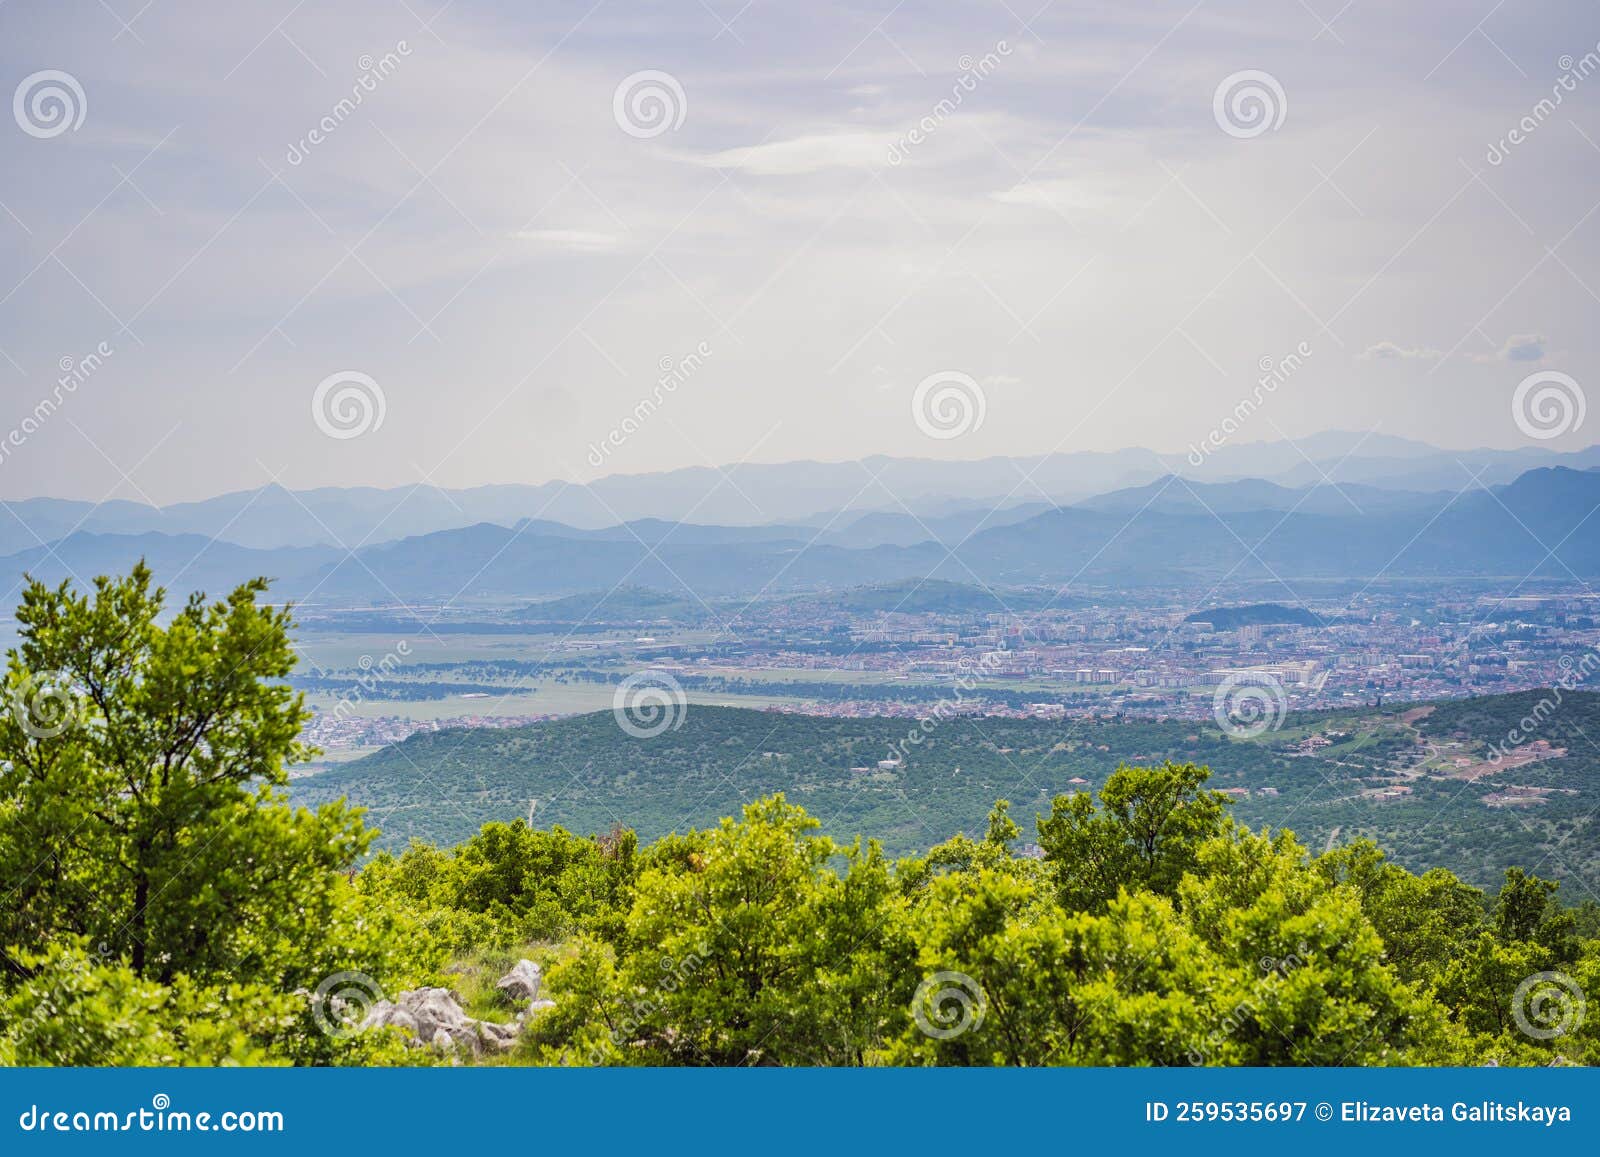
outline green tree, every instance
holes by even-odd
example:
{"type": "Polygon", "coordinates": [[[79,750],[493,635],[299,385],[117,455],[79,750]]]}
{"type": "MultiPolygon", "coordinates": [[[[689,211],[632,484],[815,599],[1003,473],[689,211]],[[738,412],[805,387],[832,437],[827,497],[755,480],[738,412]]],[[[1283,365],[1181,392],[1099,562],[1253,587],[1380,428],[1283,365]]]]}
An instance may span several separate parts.
{"type": "Polygon", "coordinates": [[[1441,1015],[1425,996],[1404,981],[1385,958],[1384,942],[1364,913],[1355,889],[1329,881],[1290,832],[1253,834],[1240,826],[1198,847],[1195,868],[1177,890],[1184,918],[1194,934],[1216,954],[1226,981],[1217,996],[1227,1024],[1220,1043],[1206,1054],[1211,1062],[1256,1065],[1367,1065],[1442,1062],[1452,1047],[1441,1015]]]}
{"type": "Polygon", "coordinates": [[[593,942],[579,961],[552,971],[550,987],[558,1004],[570,1000],[585,1008],[579,1024],[558,1015],[536,1029],[545,1059],[582,1060],[586,1048],[598,1059],[651,1064],[856,1064],[904,1023],[915,974],[912,946],[905,929],[903,891],[876,845],[842,847],[817,832],[819,822],[778,795],[746,806],[742,820],[726,819],[714,830],[663,840],[644,857],[620,952],[593,942]]]}
{"type": "Polygon", "coordinates": [[[920,949],[912,1021],[879,1059],[892,1064],[977,1065],[1085,1065],[1182,1064],[1187,1050],[1208,1024],[1206,993],[1217,985],[1215,962],[1182,924],[1168,899],[1147,894],[1117,896],[1098,914],[1064,912],[1038,883],[982,868],[971,875],[948,875],[937,880],[912,922],[920,949]]]}
{"type": "Polygon", "coordinates": [[[1371,840],[1359,840],[1318,857],[1315,867],[1330,883],[1350,888],[1384,943],[1386,958],[1407,982],[1434,983],[1443,969],[1474,943],[1485,922],[1484,895],[1445,869],[1433,868],[1419,876],[1387,861],[1383,852],[1371,840]]]}
{"type": "Polygon", "coordinates": [[[1121,889],[1145,889],[1170,896],[1184,872],[1192,868],[1195,849],[1201,841],[1222,831],[1225,820],[1226,796],[1203,788],[1211,773],[1206,767],[1168,762],[1159,768],[1120,766],[1100,789],[1098,803],[1087,791],[1054,797],[1050,815],[1038,821],[1039,841],[1054,872],[1062,905],[1070,910],[1092,910],[1109,901],[1121,889]]]}
{"type": "MultiPolygon", "coordinates": [[[[117,1004],[141,1008],[157,988],[162,1008],[203,1006],[199,992],[254,985],[285,997],[339,971],[362,970],[384,985],[424,967],[429,947],[409,932],[406,919],[357,894],[346,878],[374,835],[342,801],[312,813],[286,804],[287,764],[310,753],[296,738],[306,717],[300,696],[283,683],[294,662],[288,610],[258,604],[266,581],[251,581],[215,604],[196,594],[171,613],[143,563],[125,578],[99,578],[90,594],[30,581],[17,614],[21,644],[8,653],[5,688],[11,710],[0,716],[0,885],[10,900],[0,908],[0,950],[22,1000],[41,968],[56,968],[60,944],[89,944],[102,971],[84,973],[117,1004]]],[[[260,1027],[267,1038],[282,1034],[275,1014],[260,1027]]],[[[309,1014],[303,995],[293,1002],[309,1014]]]]}
{"type": "Polygon", "coordinates": [[[1514,867],[1507,870],[1503,887],[1496,899],[1492,915],[1493,923],[1500,940],[1505,943],[1527,942],[1536,944],[1545,949],[1555,963],[1569,963],[1575,959],[1578,947],[1575,937],[1577,918],[1575,914],[1560,907],[1556,897],[1560,886],[1514,867]]]}

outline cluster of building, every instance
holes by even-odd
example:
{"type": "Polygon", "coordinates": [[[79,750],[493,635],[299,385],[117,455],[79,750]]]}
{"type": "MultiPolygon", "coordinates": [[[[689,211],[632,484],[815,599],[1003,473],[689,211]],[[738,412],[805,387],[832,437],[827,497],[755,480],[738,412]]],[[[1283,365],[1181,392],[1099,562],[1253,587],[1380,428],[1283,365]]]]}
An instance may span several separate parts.
{"type": "Polygon", "coordinates": [[[1132,607],[1126,595],[1115,605],[978,614],[878,612],[809,619],[803,628],[786,622],[749,622],[735,645],[696,660],[684,654],[688,669],[725,674],[832,671],[885,685],[884,695],[847,702],[818,702],[814,709],[829,714],[916,714],[917,705],[896,709],[893,685],[980,681],[964,700],[1015,684],[1030,702],[1006,694],[986,713],[1036,715],[1106,708],[1200,718],[1212,712],[1211,691],[1221,686],[1266,688],[1297,709],[1480,695],[1564,683],[1593,672],[1600,690],[1600,600],[1585,590],[1505,596],[1443,586],[1427,590],[1375,591],[1298,608],[1265,609],[1253,618],[1312,621],[1257,621],[1229,628],[1238,615],[1218,614],[1216,623],[1193,609],[1193,592],[1152,592],[1132,607]],[[832,640],[826,648],[796,646],[798,639],[832,640]]]}
{"type": "MultiPolygon", "coordinates": [[[[589,677],[650,666],[683,678],[687,687],[766,702],[774,709],[843,717],[882,716],[920,718],[928,713],[1047,718],[1113,713],[1200,720],[1216,717],[1221,693],[1258,701],[1258,710],[1273,712],[1453,698],[1552,686],[1600,689],[1600,599],[1583,589],[1501,593],[1443,583],[1376,588],[1290,607],[1215,596],[1197,611],[1194,590],[1109,591],[1101,604],[1078,596],[1062,607],[1027,591],[1015,611],[858,611],[785,598],[752,604],[721,632],[650,622],[566,652],[589,677]]],[[[304,738],[332,755],[380,747],[422,731],[461,727],[512,727],[555,717],[551,715],[500,716],[469,714],[431,720],[334,712],[315,715],[304,738]]]]}
{"type": "Polygon", "coordinates": [[[510,728],[554,717],[549,715],[516,717],[467,714],[445,718],[413,719],[408,716],[361,716],[331,712],[315,712],[302,731],[301,739],[331,755],[379,748],[408,738],[420,732],[434,732],[456,728],[510,728]]]}

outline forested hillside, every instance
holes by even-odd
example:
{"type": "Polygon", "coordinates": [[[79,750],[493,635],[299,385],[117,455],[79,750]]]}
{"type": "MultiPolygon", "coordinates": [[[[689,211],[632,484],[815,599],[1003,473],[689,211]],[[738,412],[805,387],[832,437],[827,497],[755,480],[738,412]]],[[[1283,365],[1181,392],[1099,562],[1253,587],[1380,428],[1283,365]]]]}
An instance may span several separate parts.
{"type": "Polygon", "coordinates": [[[1600,849],[1591,815],[1600,804],[1600,750],[1586,736],[1600,737],[1600,694],[1568,692],[1561,706],[1520,728],[1547,693],[1534,692],[1413,707],[1293,715],[1278,729],[1244,741],[1223,734],[1215,725],[1122,718],[1056,720],[933,716],[933,726],[906,718],[838,718],[689,705],[672,728],[642,739],[620,728],[610,712],[507,730],[457,731],[420,735],[368,758],[295,782],[295,797],[314,803],[345,797],[368,808],[382,847],[398,849],[414,838],[447,845],[469,837],[483,822],[525,817],[534,800],[536,821],[588,834],[626,825],[646,840],[715,822],[755,798],[781,790],[804,806],[838,839],[870,832],[890,854],[909,854],[955,835],[980,831],[994,798],[1011,798],[1025,822],[1059,793],[1101,786],[1121,763],[1195,762],[1212,768],[1212,786],[1234,793],[1234,814],[1250,825],[1289,823],[1315,849],[1368,836],[1409,868],[1447,867],[1479,886],[1492,886],[1509,867],[1535,864],[1594,875],[1600,872],[1600,849]],[[1561,756],[1534,761],[1486,759],[1514,731],[1522,748],[1545,738],[1561,756]]]}

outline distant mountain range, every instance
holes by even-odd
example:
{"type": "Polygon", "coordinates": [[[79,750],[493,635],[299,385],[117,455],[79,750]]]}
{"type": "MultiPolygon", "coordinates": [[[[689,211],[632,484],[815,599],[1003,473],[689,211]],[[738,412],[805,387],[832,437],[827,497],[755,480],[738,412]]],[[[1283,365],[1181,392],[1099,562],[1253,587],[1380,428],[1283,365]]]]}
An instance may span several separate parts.
{"type": "Polygon", "coordinates": [[[94,509],[46,498],[13,503],[0,566],[15,581],[24,572],[52,581],[125,570],[141,556],[175,589],[219,590],[251,575],[266,574],[282,597],[344,605],[434,604],[473,597],[513,603],[632,586],[692,604],[722,596],[844,588],[928,578],[972,585],[1066,584],[1173,585],[1269,579],[1485,576],[1585,577],[1600,574],[1600,538],[1590,517],[1600,505],[1600,448],[1562,456],[1535,450],[1454,454],[1398,439],[1368,439],[1359,448],[1388,456],[1325,460],[1337,482],[1284,483],[1313,454],[1349,453],[1358,436],[1328,435],[1300,442],[1222,448],[1204,466],[1209,481],[1164,471],[1147,451],[958,463],[882,459],[876,463],[739,467],[748,500],[784,514],[760,523],[683,522],[653,514],[591,527],[525,513],[533,495],[609,491],[622,505],[689,512],[704,494],[687,499],[682,472],[601,480],[590,487],[486,487],[468,491],[325,490],[294,493],[275,487],[164,509],[117,501],[94,509]],[[851,470],[858,493],[875,472],[913,493],[922,509],[814,511],[851,470]],[[1067,502],[1045,501],[1072,477],[1084,484],[1091,458],[1106,479],[1144,470],[1149,476],[1067,502]],[[1227,455],[1282,468],[1279,477],[1210,478],[1227,455]],[[1342,477],[1352,464],[1379,463],[1365,481],[1342,477]],[[1516,468],[1530,457],[1563,459],[1570,465],[1516,468]],[[1021,485],[1031,461],[1050,486],[1021,485]],[[953,488],[962,477],[974,482],[967,496],[953,488]],[[1456,476],[1441,487],[1447,459],[1456,476]]]}
{"type": "MultiPolygon", "coordinates": [[[[1364,510],[1387,503],[1377,491],[1455,492],[1477,475],[1486,486],[1508,483],[1529,469],[1545,466],[1600,468],[1600,446],[1569,454],[1534,446],[1513,450],[1445,451],[1420,442],[1385,435],[1330,432],[1299,440],[1225,445],[1194,464],[1184,453],[1162,455],[1143,448],[964,461],[876,458],[838,463],[747,464],[606,477],[589,484],[494,485],[452,490],[429,486],[324,488],[294,492],[277,485],[161,507],[120,500],[96,504],[49,498],[10,500],[0,521],[0,555],[12,554],[77,533],[197,535],[260,549],[323,545],[354,549],[484,523],[510,527],[529,519],[540,532],[557,536],[633,523],[637,532],[652,519],[667,527],[688,521],[708,526],[824,531],[831,545],[856,547],[963,538],[981,518],[1018,509],[1022,518],[1054,506],[1114,502],[1111,492],[1135,490],[1118,501],[1139,501],[1137,490],[1176,474],[1195,483],[1241,483],[1238,493],[1215,491],[1218,511],[1289,509],[1312,487],[1304,510],[1337,514],[1347,499],[1327,486],[1332,481],[1364,510]]],[[[1167,491],[1164,502],[1182,501],[1183,491],[1167,491]]]]}

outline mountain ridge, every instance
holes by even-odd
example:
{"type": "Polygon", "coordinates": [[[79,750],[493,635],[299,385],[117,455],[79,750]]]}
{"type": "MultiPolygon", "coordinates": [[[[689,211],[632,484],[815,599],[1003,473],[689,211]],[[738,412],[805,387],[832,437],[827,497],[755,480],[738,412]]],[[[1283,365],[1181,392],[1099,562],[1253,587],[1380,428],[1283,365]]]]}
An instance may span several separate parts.
{"type": "MultiPolygon", "coordinates": [[[[515,528],[487,521],[374,544],[352,551],[326,545],[263,550],[189,534],[110,535],[79,531],[60,541],[0,558],[0,566],[53,580],[126,570],[137,557],[149,557],[160,578],[215,590],[260,573],[279,580],[276,593],[360,604],[411,603],[471,597],[514,601],[608,589],[624,582],[695,599],[762,591],[776,593],[932,579],[988,585],[1099,583],[1145,586],[1260,579],[1572,575],[1600,575],[1600,536],[1577,533],[1600,505],[1600,471],[1538,466],[1507,483],[1397,500],[1381,509],[1360,509],[1355,495],[1304,493],[1285,511],[1283,488],[1246,486],[1223,492],[1265,494],[1266,508],[1221,511],[1204,502],[1167,505],[1125,494],[1109,511],[1090,504],[1051,507],[1011,523],[1004,516],[965,516],[944,536],[908,542],[916,533],[843,545],[828,533],[781,525],[750,528],[648,521],[590,531],[527,519],[515,528]]],[[[1165,492],[1192,496],[1222,485],[1172,481],[1165,492]]]]}

